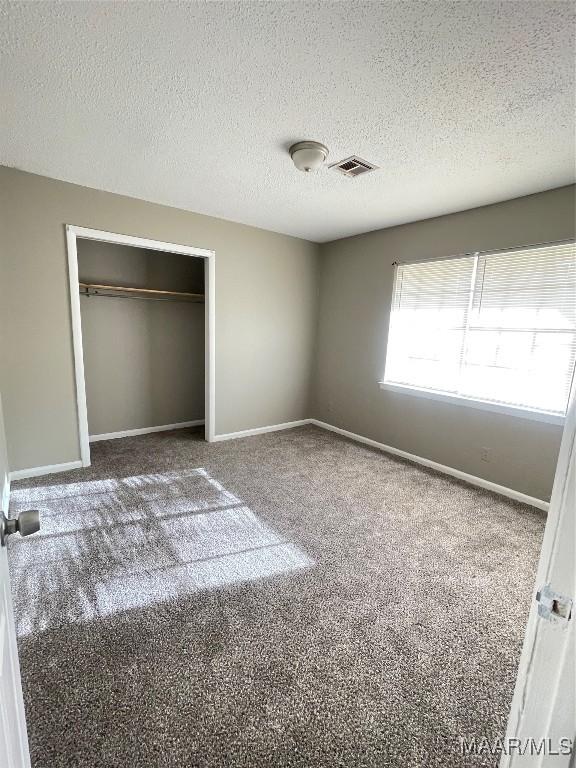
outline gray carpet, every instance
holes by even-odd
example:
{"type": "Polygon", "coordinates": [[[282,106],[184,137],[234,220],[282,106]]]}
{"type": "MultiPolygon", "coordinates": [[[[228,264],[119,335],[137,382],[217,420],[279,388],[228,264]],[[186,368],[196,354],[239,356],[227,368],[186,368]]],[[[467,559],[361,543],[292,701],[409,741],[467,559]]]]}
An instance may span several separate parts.
{"type": "Polygon", "coordinates": [[[504,733],[544,524],[544,514],[313,427],[304,428],[209,445],[192,429],[93,444],[93,467],[14,484],[11,511],[34,506],[42,511],[42,533],[28,539],[12,538],[9,550],[33,768],[265,768],[351,768],[492,766],[496,758],[460,755],[459,736],[494,739],[504,733]]]}

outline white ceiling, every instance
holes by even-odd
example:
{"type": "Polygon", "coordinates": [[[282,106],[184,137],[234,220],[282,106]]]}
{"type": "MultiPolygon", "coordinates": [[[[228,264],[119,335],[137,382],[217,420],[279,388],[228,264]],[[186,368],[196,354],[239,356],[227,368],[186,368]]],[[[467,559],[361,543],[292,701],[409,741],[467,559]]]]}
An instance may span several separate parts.
{"type": "Polygon", "coordinates": [[[548,189],[574,181],[574,4],[563,2],[440,2],[432,2],[16,3],[0,3],[0,163],[81,184],[320,241],[447,213],[548,189]],[[313,139],[327,144],[332,162],[356,153],[382,169],[353,180],[328,169],[308,176],[294,169],[286,150],[293,141],[313,139]]]}

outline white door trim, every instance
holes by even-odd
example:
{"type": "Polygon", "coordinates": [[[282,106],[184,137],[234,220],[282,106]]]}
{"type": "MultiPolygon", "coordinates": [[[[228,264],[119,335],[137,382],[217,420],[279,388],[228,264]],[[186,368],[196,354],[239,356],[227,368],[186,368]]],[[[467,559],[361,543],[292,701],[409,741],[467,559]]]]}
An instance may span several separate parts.
{"type": "Polygon", "coordinates": [[[211,250],[88,228],[67,224],[66,232],[71,313],[79,441],[82,466],[90,466],[90,452],[82,337],[80,299],[78,288],[78,267],[77,242],[78,238],[167,252],[205,259],[205,433],[207,442],[213,442],[215,435],[215,252],[211,250]]]}
{"type": "MultiPolygon", "coordinates": [[[[574,680],[561,676],[570,667],[568,656],[573,652],[574,627],[575,615],[566,626],[555,629],[564,635],[564,653],[552,658],[547,656],[546,635],[552,628],[546,620],[539,617],[537,609],[536,594],[539,588],[552,582],[552,588],[558,587],[553,580],[560,542],[568,527],[566,523],[569,515],[574,515],[574,497],[569,497],[570,475],[576,465],[576,378],[572,383],[570,399],[558,460],[550,504],[533,592],[530,612],[526,628],[513,699],[507,724],[506,743],[523,736],[527,725],[536,722],[540,724],[541,734],[530,731],[528,735],[536,740],[541,736],[548,739],[563,718],[559,716],[563,706],[561,687],[572,692],[574,680]],[[544,670],[543,658],[547,665],[544,670]]],[[[500,768],[511,768],[518,765],[534,768],[546,765],[569,765],[570,755],[554,758],[541,754],[521,756],[517,753],[503,752],[500,762],[500,768]]],[[[575,738],[574,728],[571,722],[572,733],[560,733],[561,737],[575,738]]],[[[574,589],[574,566],[568,589],[574,589]]],[[[572,555],[575,546],[571,541],[572,555]]],[[[566,720],[567,705],[563,714],[566,720]]]]}

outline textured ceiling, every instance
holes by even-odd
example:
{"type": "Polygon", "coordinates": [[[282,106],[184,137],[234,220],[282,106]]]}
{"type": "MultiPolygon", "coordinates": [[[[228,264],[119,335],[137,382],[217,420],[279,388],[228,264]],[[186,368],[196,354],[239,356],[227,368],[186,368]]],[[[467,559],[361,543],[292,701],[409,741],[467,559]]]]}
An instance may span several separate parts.
{"type": "Polygon", "coordinates": [[[561,2],[435,2],[0,3],[0,163],[56,178],[321,241],[482,205],[566,184],[574,181],[574,4],[561,2]],[[327,144],[332,162],[354,154],[380,165],[381,170],[351,180],[326,169],[312,176],[296,171],[286,151],[291,142],[309,138],[327,144]]]}

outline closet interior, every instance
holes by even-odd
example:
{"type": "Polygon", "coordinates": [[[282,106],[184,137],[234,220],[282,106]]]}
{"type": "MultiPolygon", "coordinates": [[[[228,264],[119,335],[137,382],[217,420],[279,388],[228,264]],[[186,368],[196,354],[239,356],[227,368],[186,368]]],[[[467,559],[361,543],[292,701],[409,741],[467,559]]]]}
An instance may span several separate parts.
{"type": "Polygon", "coordinates": [[[79,239],[77,243],[83,350],[89,432],[91,441],[102,437],[121,436],[133,430],[145,431],[204,422],[205,382],[204,259],[166,252],[88,240],[79,239]]]}

